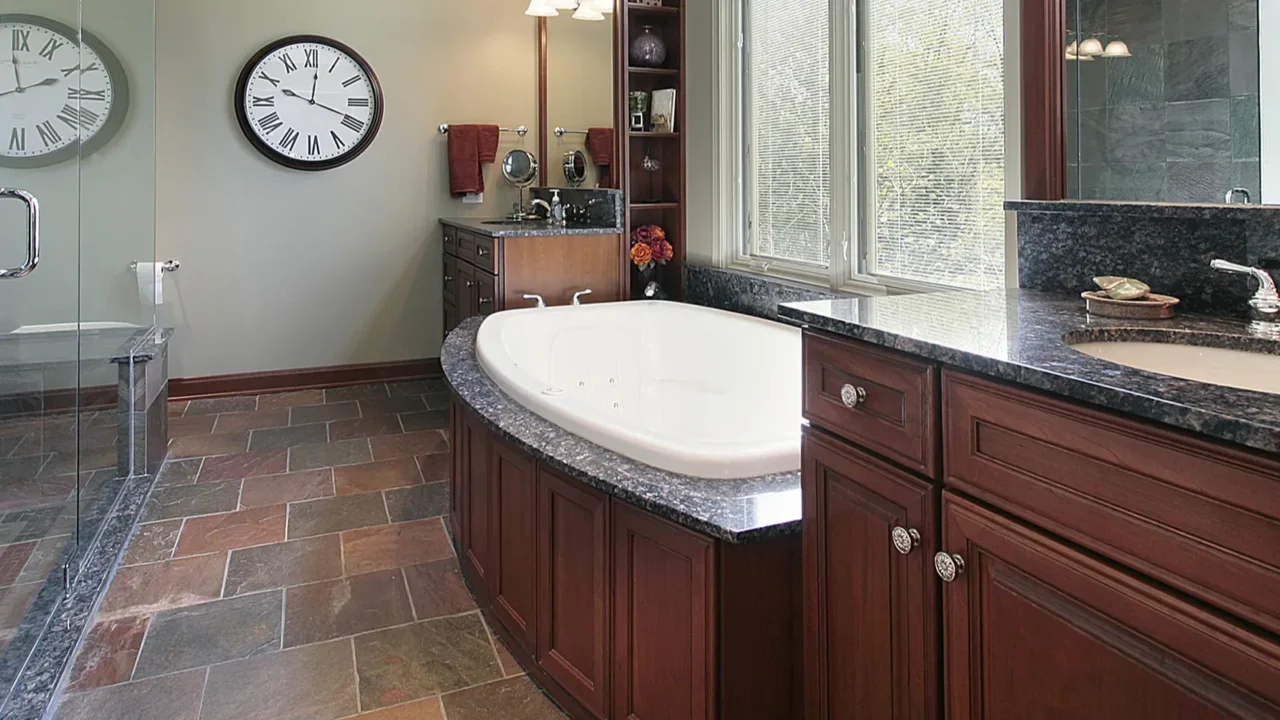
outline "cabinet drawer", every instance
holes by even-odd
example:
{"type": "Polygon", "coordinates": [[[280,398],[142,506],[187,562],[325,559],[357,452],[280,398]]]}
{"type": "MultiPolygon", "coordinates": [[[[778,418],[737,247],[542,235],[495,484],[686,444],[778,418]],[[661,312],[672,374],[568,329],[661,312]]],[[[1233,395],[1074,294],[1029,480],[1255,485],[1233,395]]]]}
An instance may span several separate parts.
{"type": "Polygon", "coordinates": [[[443,239],[444,252],[448,255],[457,255],[459,251],[458,242],[458,230],[450,226],[443,226],[443,239]]]}
{"type": "Polygon", "coordinates": [[[482,316],[491,314],[497,311],[497,298],[496,277],[481,270],[476,270],[474,274],[476,286],[476,304],[475,313],[482,316]]]}
{"type": "Polygon", "coordinates": [[[497,275],[496,244],[496,238],[480,236],[473,236],[473,255],[472,262],[480,269],[497,275]]]}
{"type": "Polygon", "coordinates": [[[1035,393],[948,371],[944,375],[947,483],[1181,590],[1275,632],[1280,632],[1280,460],[1035,393]]]}
{"type": "Polygon", "coordinates": [[[444,260],[443,283],[443,293],[446,304],[457,304],[459,281],[459,270],[458,266],[459,262],[455,256],[449,255],[445,255],[444,260]]]}
{"type": "Polygon", "coordinates": [[[934,365],[865,344],[833,339],[807,331],[804,337],[804,416],[813,423],[931,478],[938,476],[938,414],[937,369],[934,365]]]}

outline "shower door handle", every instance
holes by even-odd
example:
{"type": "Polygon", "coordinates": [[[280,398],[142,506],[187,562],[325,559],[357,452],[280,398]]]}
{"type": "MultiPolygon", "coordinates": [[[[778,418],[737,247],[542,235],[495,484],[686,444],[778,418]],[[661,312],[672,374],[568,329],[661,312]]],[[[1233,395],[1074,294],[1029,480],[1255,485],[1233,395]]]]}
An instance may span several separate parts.
{"type": "Polygon", "coordinates": [[[28,211],[28,233],[27,256],[24,264],[16,268],[0,269],[0,279],[19,279],[25,277],[35,270],[39,263],[40,259],[39,226],[39,204],[36,198],[30,193],[21,189],[5,188],[0,188],[0,198],[17,198],[26,204],[28,211]]]}

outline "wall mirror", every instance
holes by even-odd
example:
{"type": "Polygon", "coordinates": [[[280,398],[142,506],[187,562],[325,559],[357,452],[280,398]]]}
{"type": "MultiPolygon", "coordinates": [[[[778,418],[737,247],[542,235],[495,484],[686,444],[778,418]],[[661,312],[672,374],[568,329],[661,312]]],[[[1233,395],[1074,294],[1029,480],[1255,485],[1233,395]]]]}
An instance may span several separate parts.
{"type": "Polygon", "coordinates": [[[565,173],[568,163],[547,163],[543,183],[552,187],[617,187],[616,177],[620,175],[613,166],[613,156],[616,152],[614,88],[615,78],[614,44],[616,15],[613,1],[582,0],[574,11],[561,10],[557,16],[540,18],[543,73],[543,156],[547,158],[565,158],[569,152],[581,151],[585,157],[585,175],[577,186],[565,173]]]}
{"type": "Polygon", "coordinates": [[[581,187],[586,179],[588,167],[588,161],[584,152],[580,150],[573,150],[565,153],[562,165],[563,174],[567,185],[574,188],[581,187]]]}
{"type": "Polygon", "coordinates": [[[1060,51],[1063,63],[1066,199],[1191,203],[1224,203],[1234,187],[1248,192],[1235,194],[1236,200],[1280,205],[1280,3],[1270,0],[1066,0],[1066,30],[1060,51]]]}

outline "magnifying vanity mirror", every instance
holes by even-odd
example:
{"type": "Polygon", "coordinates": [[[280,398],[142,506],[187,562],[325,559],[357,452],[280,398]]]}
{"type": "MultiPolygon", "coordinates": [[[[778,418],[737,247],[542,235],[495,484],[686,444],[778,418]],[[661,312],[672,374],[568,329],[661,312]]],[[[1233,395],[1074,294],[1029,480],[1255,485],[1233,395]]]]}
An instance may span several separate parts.
{"type": "Polygon", "coordinates": [[[502,163],[502,172],[505,180],[513,186],[522,189],[530,186],[536,181],[538,174],[538,162],[535,156],[528,151],[521,149],[513,149],[505,157],[502,163]]]}
{"type": "Polygon", "coordinates": [[[573,188],[581,187],[586,180],[588,164],[585,153],[581,150],[572,150],[564,154],[562,168],[566,184],[573,188]]]}
{"type": "Polygon", "coordinates": [[[544,142],[543,155],[548,158],[564,158],[558,166],[548,162],[544,183],[551,187],[618,187],[615,177],[621,174],[613,168],[616,139],[614,128],[614,39],[616,14],[612,12],[598,14],[561,12],[558,16],[543,18],[545,77],[543,99],[545,103],[544,142]]]}
{"type": "Polygon", "coordinates": [[[1260,0],[1213,2],[1202,0],[1066,0],[1067,32],[1062,44],[1066,149],[1066,198],[1093,200],[1190,203],[1246,202],[1280,204],[1280,40],[1280,3],[1260,0]]]}

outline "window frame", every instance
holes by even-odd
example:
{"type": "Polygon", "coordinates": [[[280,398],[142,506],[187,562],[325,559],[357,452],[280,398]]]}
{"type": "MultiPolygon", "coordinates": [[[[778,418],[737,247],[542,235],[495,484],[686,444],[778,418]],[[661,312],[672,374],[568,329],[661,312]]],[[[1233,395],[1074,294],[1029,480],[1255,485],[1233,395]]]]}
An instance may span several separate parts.
{"type": "MultiPolygon", "coordinates": [[[[747,70],[746,6],[752,0],[721,0],[715,4],[715,24],[717,28],[715,125],[717,158],[713,172],[718,209],[714,214],[713,255],[721,267],[819,286],[838,292],[866,295],[882,295],[963,290],[956,286],[874,274],[874,213],[869,211],[875,201],[875,184],[861,182],[873,165],[867,140],[874,136],[873,120],[863,108],[873,89],[873,78],[862,76],[869,44],[857,23],[863,0],[828,0],[830,16],[829,39],[830,63],[830,262],[827,268],[784,259],[749,254],[747,150],[749,110],[746,106],[747,70]]],[[[1011,221],[1006,229],[1005,259],[1007,287],[1016,286],[1016,272],[1011,273],[1016,252],[1015,226],[1011,221]]],[[[1021,131],[1016,117],[1007,117],[1006,165],[1020,157],[1012,149],[1010,130],[1021,131]]],[[[1006,115],[1010,105],[1010,53],[1006,53],[1006,115]]],[[[1012,19],[1006,2],[1006,48],[1015,47],[1007,30],[1012,19]]],[[[1006,196],[1015,189],[1006,166],[1006,196]]]]}

